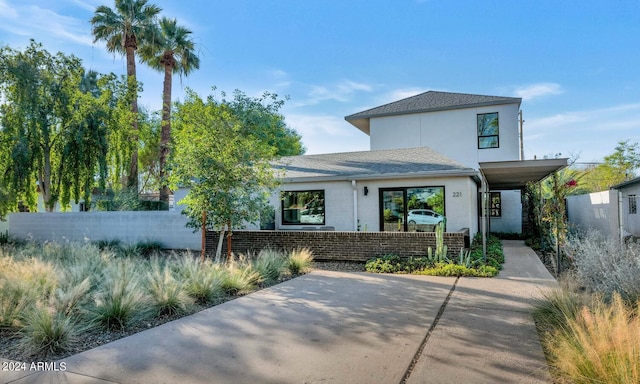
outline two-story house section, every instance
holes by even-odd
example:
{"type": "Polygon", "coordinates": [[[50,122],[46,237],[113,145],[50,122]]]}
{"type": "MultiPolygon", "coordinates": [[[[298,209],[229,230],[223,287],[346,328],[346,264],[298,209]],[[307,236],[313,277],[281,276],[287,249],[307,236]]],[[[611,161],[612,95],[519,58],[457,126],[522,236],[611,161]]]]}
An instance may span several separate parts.
{"type": "Polygon", "coordinates": [[[471,236],[482,229],[505,232],[520,232],[522,227],[521,189],[530,181],[539,181],[554,171],[566,166],[566,159],[536,160],[522,160],[522,138],[519,120],[521,98],[474,95],[432,91],[347,116],[346,120],[370,137],[371,151],[285,157],[274,166],[283,172],[281,188],[272,200],[276,210],[276,229],[322,229],[352,231],[431,231],[440,223],[445,223],[447,231],[469,230],[471,236]]]}
{"type": "Polygon", "coordinates": [[[431,91],[345,117],[346,120],[369,136],[371,150],[419,147],[431,147],[446,156],[470,167],[477,168],[480,162],[495,161],[521,160],[520,131],[518,121],[521,102],[520,98],[490,96],[431,91]]]}

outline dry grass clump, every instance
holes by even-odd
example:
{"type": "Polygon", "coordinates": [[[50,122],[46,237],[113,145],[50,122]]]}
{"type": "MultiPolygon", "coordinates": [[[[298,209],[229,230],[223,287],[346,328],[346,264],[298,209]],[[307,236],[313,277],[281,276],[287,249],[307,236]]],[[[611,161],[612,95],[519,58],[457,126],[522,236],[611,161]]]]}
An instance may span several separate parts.
{"type": "Polygon", "coordinates": [[[19,246],[4,244],[0,249],[0,356],[15,359],[57,357],[91,344],[88,340],[108,340],[175,318],[223,301],[235,295],[248,293],[258,288],[278,282],[286,275],[290,256],[281,252],[263,251],[255,257],[240,255],[220,264],[207,259],[203,262],[191,254],[163,256],[159,253],[160,242],[151,241],[123,246],[121,242],[111,242],[103,244],[77,243],[29,243],[19,246]]]}
{"type": "Polygon", "coordinates": [[[640,383],[640,245],[636,243],[623,244],[592,231],[582,235],[570,238],[566,248],[574,263],[573,280],[569,279],[557,290],[549,292],[538,304],[534,314],[542,336],[542,341],[553,371],[561,383],[640,383]]]}
{"type": "Polygon", "coordinates": [[[640,383],[640,319],[637,312],[638,305],[633,308],[624,303],[620,295],[614,294],[613,300],[609,303],[597,299],[591,307],[582,307],[575,317],[567,319],[566,327],[561,328],[546,338],[546,345],[552,365],[557,373],[561,378],[573,383],[640,383]]]}

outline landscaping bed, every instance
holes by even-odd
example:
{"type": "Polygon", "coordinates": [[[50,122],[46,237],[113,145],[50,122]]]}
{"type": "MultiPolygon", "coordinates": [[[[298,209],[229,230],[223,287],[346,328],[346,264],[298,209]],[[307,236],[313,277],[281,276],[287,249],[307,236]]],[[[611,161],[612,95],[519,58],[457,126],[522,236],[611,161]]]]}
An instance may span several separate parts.
{"type": "Polygon", "coordinates": [[[482,239],[480,234],[476,234],[469,250],[463,250],[455,257],[447,255],[446,246],[442,244],[441,237],[437,233],[437,245],[435,250],[428,247],[425,257],[416,257],[404,258],[391,254],[371,259],[365,265],[366,271],[376,273],[403,273],[439,276],[493,277],[498,274],[504,262],[504,255],[501,241],[493,235],[487,235],[487,255],[486,260],[483,255],[482,239]]]}
{"type": "Polygon", "coordinates": [[[310,251],[298,250],[286,254],[267,250],[254,255],[242,255],[222,263],[215,263],[210,260],[201,261],[191,253],[160,252],[158,244],[143,243],[124,246],[116,242],[97,244],[62,244],[52,243],[7,244],[0,247],[0,357],[18,361],[51,361],[60,359],[165,323],[294,277],[310,270],[312,261],[310,251]]]}

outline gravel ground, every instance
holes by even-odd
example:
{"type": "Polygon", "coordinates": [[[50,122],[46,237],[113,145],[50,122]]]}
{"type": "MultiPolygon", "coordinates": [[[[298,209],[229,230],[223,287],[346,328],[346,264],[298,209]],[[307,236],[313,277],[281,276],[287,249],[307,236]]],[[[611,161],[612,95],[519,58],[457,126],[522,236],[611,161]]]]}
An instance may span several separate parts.
{"type": "Polygon", "coordinates": [[[312,268],[317,269],[334,271],[355,272],[365,272],[365,262],[357,262],[335,261],[314,261],[312,267],[312,268]]]}

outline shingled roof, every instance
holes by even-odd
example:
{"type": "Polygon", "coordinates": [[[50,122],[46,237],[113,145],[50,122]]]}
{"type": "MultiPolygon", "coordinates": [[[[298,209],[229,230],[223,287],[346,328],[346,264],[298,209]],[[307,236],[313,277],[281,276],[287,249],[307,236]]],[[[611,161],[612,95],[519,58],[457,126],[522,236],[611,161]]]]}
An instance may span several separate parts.
{"type": "Polygon", "coordinates": [[[495,105],[512,104],[521,104],[522,98],[480,95],[457,93],[433,91],[429,91],[421,94],[356,113],[345,117],[345,120],[369,135],[369,119],[375,117],[380,117],[407,114],[439,111],[495,105]]]}
{"type": "Polygon", "coordinates": [[[427,147],[353,152],[285,157],[273,164],[274,168],[284,172],[281,176],[284,181],[295,182],[329,180],[349,180],[383,178],[399,178],[454,175],[463,176],[475,176],[477,172],[427,147]]]}

